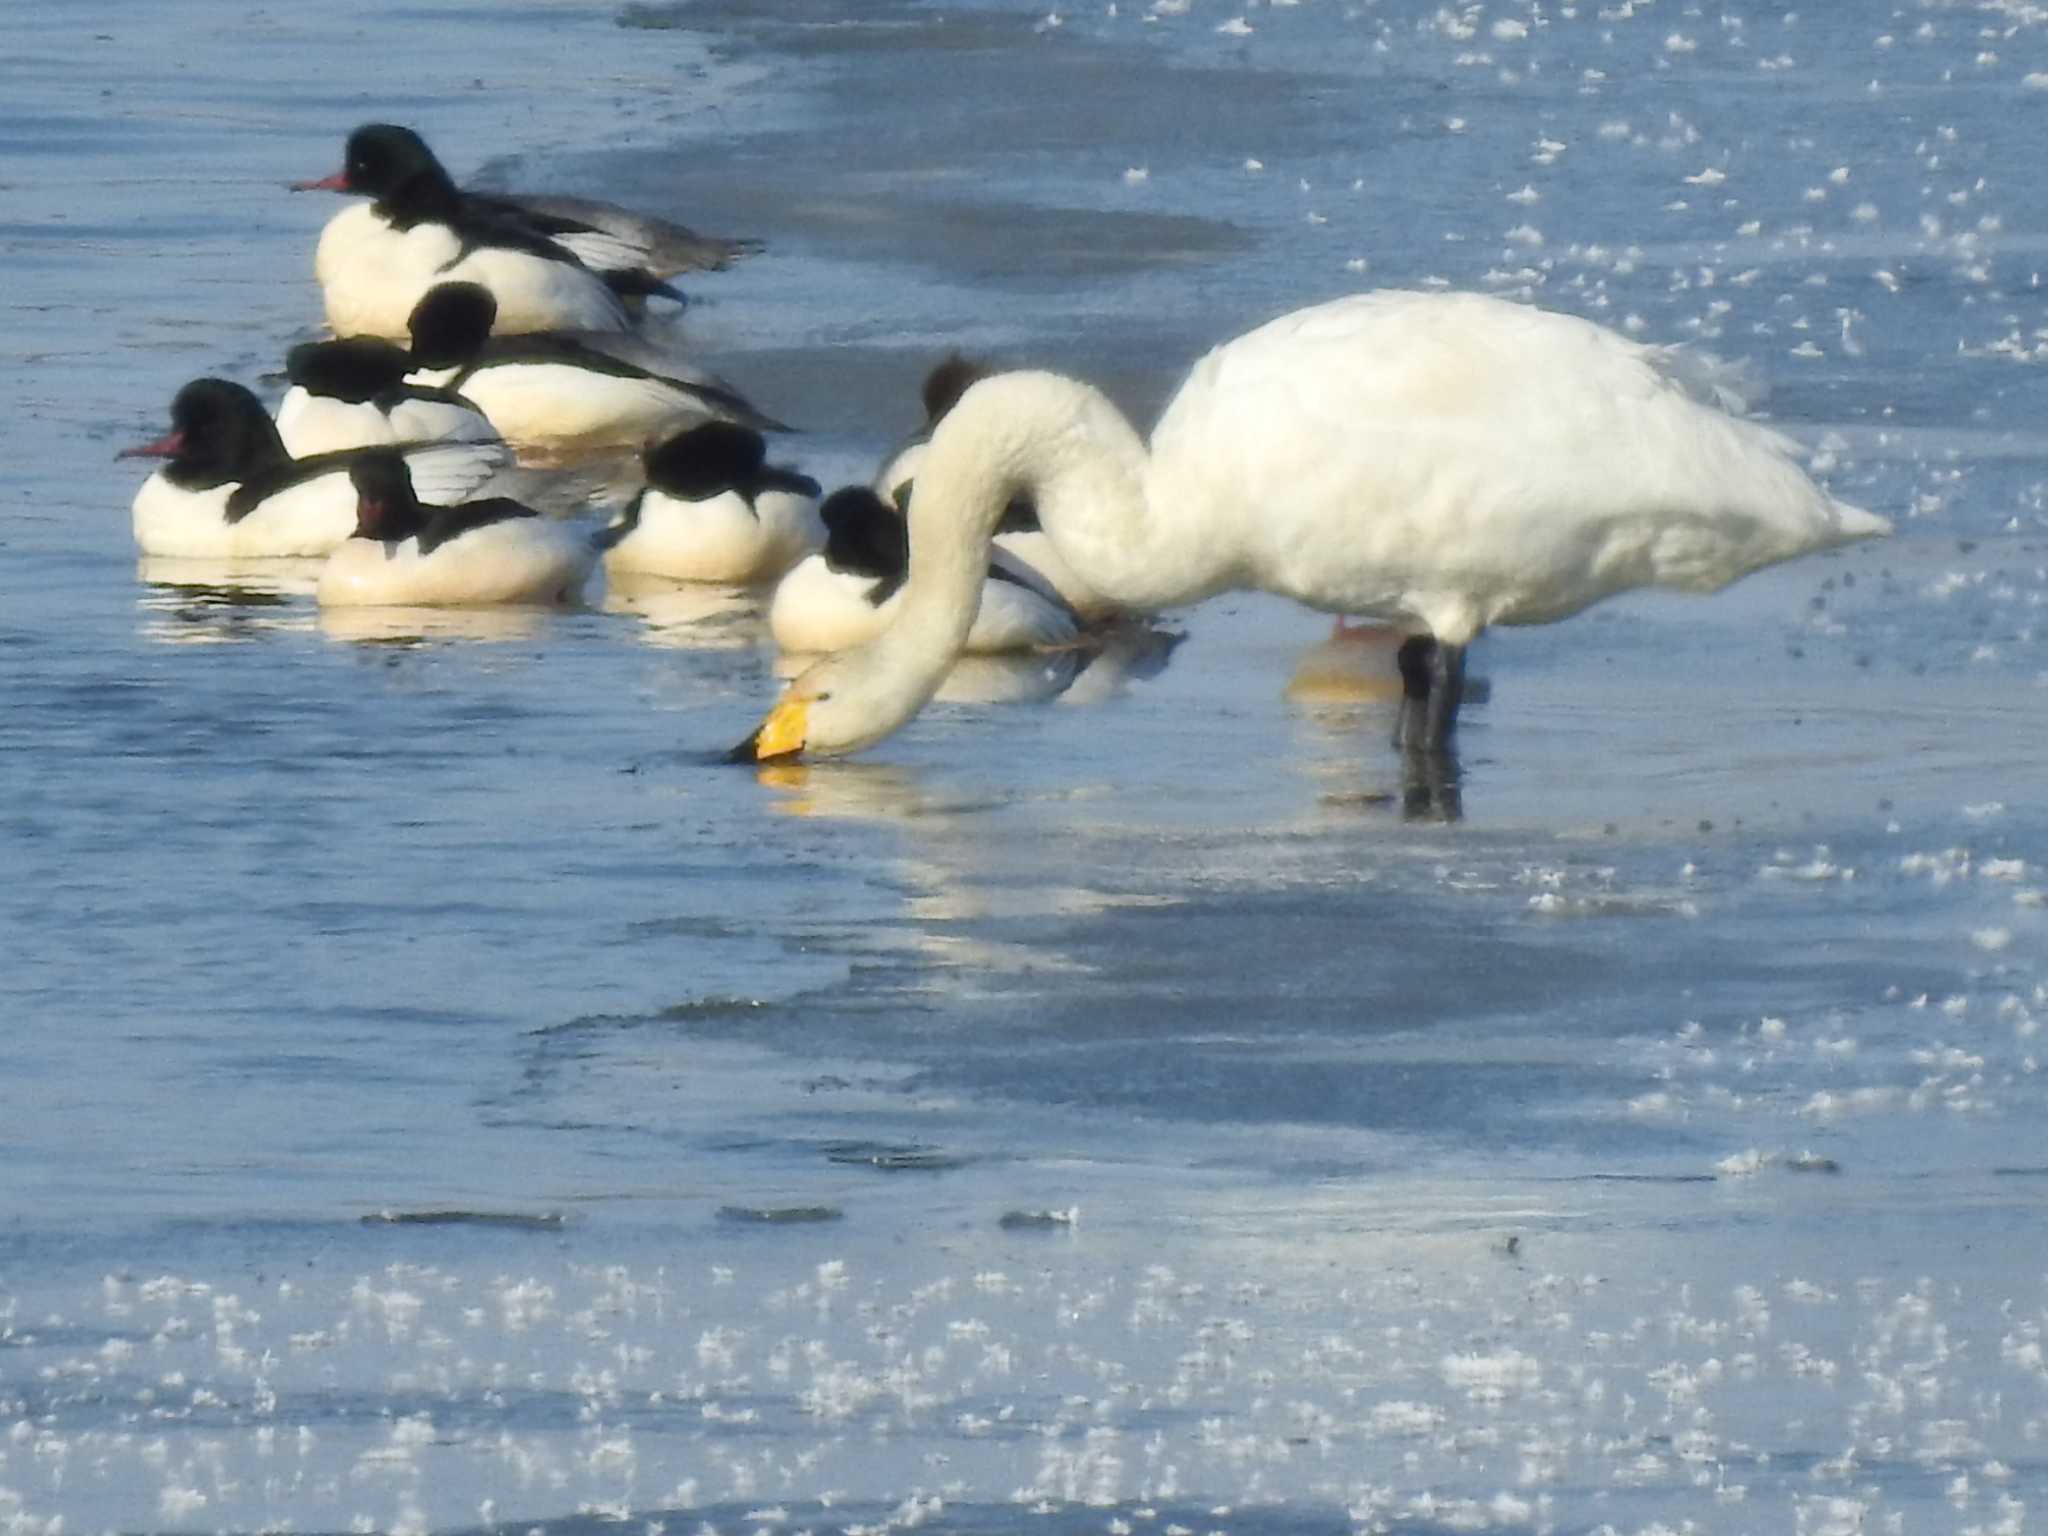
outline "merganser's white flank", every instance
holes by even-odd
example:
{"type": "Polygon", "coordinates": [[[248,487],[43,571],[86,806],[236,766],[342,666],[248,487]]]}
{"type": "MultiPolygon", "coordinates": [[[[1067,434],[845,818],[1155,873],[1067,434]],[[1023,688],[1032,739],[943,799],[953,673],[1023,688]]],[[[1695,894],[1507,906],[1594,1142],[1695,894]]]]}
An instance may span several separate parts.
{"type": "Polygon", "coordinates": [[[386,397],[353,402],[337,397],[312,393],[302,385],[292,385],[281,400],[275,420],[283,443],[295,459],[355,448],[448,441],[495,443],[501,437],[483,412],[457,398],[435,398],[444,393],[417,388],[386,397]]]}
{"type": "MultiPolygon", "coordinates": [[[[132,508],[136,543],[145,555],[197,559],[236,559],[326,555],[354,532],[357,499],[347,474],[361,449],[297,459],[288,454],[275,426],[253,393],[229,380],[201,379],[185,385],[171,403],[172,432],[156,441],[120,454],[168,460],[139,489],[132,508]]],[[[418,486],[439,501],[458,502],[511,462],[504,444],[451,442],[404,449],[404,461],[418,486]]]]}
{"type": "MultiPolygon", "coordinates": [[[[778,584],[769,608],[770,633],[782,651],[801,654],[832,652],[863,644],[887,630],[902,604],[911,563],[903,520],[866,487],[850,487],[834,493],[819,511],[829,533],[824,550],[799,562],[778,584]]],[[[988,654],[1069,643],[1078,634],[1076,616],[1055,598],[988,565],[985,553],[973,612],[957,649],[972,654],[988,654]]]]}
{"type": "Polygon", "coordinates": [[[583,601],[608,537],[586,525],[553,521],[518,502],[503,498],[447,506],[423,505],[416,496],[404,459],[394,450],[371,450],[355,458],[348,475],[358,497],[354,533],[328,556],[316,593],[322,606],[458,606],[533,603],[569,604],[583,601]]]}
{"type": "Polygon", "coordinates": [[[1624,590],[1651,585],[1706,592],[1773,562],[1890,531],[1886,520],[1829,498],[1798,466],[1790,440],[1695,398],[1668,349],[1638,344],[1584,320],[1472,294],[1377,292],[1297,310],[1216,349],[1196,365],[1146,443],[1100,391],[1051,373],[1005,374],[973,385],[935,431],[912,501],[909,580],[893,625],[874,641],[818,664],[797,679],[738,755],[844,754],[878,742],[921,709],[973,624],[991,535],[1011,499],[1029,495],[1062,558],[1111,601],[1153,611],[1235,588],[1269,589],[1327,612],[1368,616],[1425,630],[1420,707],[1403,713],[1407,745],[1442,750],[1455,720],[1464,647],[1488,625],[1550,623],[1624,590]]]}
{"type": "MultiPolygon", "coordinates": [[[[276,412],[277,432],[294,458],[360,447],[445,441],[495,442],[500,436],[487,417],[471,402],[452,391],[408,382],[407,375],[425,361],[418,351],[375,338],[359,337],[297,345],[287,354],[286,371],[291,383],[276,412]]],[[[437,303],[445,285],[429,292],[412,314],[416,325],[422,310],[437,303]]],[[[461,285],[483,305],[494,307],[487,293],[474,285],[461,285]]]]}
{"type": "Polygon", "coordinates": [[[825,541],[825,528],[818,511],[819,484],[810,478],[766,463],[766,444],[758,432],[726,422],[708,422],[671,437],[643,455],[647,485],[623,513],[606,564],[609,571],[660,575],[682,580],[742,583],[773,580],[825,541]]]}
{"type": "Polygon", "coordinates": [[[504,336],[492,335],[493,302],[487,291],[472,283],[447,283],[429,290],[408,321],[418,366],[406,377],[409,384],[452,391],[476,405],[506,439],[524,448],[555,453],[641,444],[705,420],[728,421],[760,431],[787,431],[719,379],[632,337],[551,332],[504,336]]]}

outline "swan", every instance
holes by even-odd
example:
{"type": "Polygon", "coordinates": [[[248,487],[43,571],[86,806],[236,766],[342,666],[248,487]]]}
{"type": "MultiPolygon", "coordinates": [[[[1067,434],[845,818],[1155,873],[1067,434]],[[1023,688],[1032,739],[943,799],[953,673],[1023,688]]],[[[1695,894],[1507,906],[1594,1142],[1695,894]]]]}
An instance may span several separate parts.
{"type": "Polygon", "coordinates": [[[322,606],[456,606],[531,603],[574,603],[582,600],[611,534],[587,526],[555,521],[513,499],[495,498],[444,506],[421,503],[404,459],[395,449],[370,449],[353,456],[347,473],[357,498],[354,534],[333,551],[322,570],[315,596],[322,606]]]}
{"type": "Polygon", "coordinates": [[[824,541],[825,531],[818,510],[819,483],[787,468],[767,465],[765,440],[752,428],[711,420],[677,434],[642,455],[647,484],[622,513],[606,564],[611,573],[632,572],[696,581],[751,582],[775,579],[824,541]]]}
{"type": "MultiPolygon", "coordinates": [[[[870,489],[856,485],[833,492],[818,512],[828,532],[824,550],[800,560],[778,583],[768,612],[770,632],[781,651],[798,654],[833,653],[868,641],[886,630],[905,600],[904,583],[911,566],[903,520],[870,489]]],[[[970,620],[954,649],[980,655],[1067,644],[1078,634],[1075,618],[1056,598],[986,562],[986,544],[970,620]]]]}
{"type": "Polygon", "coordinates": [[[1682,353],[1634,342],[1586,320],[1476,294],[1379,290],[1296,310],[1216,348],[1195,365],[1146,443],[1104,395],[1084,383],[1042,371],[1000,375],[972,385],[937,428],[921,467],[911,515],[910,574],[894,623],[873,641],[806,670],[733,755],[742,760],[853,753],[886,737],[923,707],[973,621],[991,533],[1014,496],[1031,496],[1060,555],[1111,601],[1156,611],[1240,587],[1269,590],[1322,610],[1415,627],[1402,655],[1408,691],[1396,740],[1413,751],[1445,752],[1454,729],[1466,646],[1489,625],[1552,623],[1624,590],[1653,585],[1706,593],[1769,564],[1891,530],[1887,520],[1832,499],[1795,463],[1791,441],[1689,393],[1682,353]]]}

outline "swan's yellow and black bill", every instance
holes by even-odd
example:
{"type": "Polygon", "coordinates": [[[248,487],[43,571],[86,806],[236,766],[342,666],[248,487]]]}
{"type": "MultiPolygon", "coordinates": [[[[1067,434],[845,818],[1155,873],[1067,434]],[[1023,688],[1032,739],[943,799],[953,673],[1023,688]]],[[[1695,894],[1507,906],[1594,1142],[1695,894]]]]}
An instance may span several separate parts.
{"type": "Polygon", "coordinates": [[[775,705],[759,727],[729,754],[729,760],[738,763],[768,762],[793,758],[802,751],[807,739],[809,699],[786,697],[775,705]]]}

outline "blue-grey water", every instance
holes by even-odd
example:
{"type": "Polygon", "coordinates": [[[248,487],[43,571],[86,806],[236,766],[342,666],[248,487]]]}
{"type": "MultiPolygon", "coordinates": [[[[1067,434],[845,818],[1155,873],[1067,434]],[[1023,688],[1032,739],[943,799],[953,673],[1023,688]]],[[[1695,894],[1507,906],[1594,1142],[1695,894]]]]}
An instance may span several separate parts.
{"type": "Polygon", "coordinates": [[[1298,0],[376,4],[246,8],[107,0],[9,13],[0,88],[0,1530],[1070,1531],[2025,1532],[2048,1520],[2048,974],[2048,180],[2048,13],[2017,0],[1820,6],[1298,0]],[[787,454],[829,483],[858,477],[918,417],[917,380],[946,347],[1077,371],[1148,416],[1201,349],[1278,311],[1365,285],[1485,288],[1745,362],[1837,494],[1897,518],[1894,540],[1766,573],[1713,600],[1645,598],[1480,643],[1459,784],[1409,782],[1386,744],[1386,657],[1271,599],[1235,595],[1174,616],[1170,662],[962,674],[947,702],[859,762],[753,773],[714,766],[777,686],[754,594],[632,589],[598,612],[333,620],[292,569],[260,578],[136,564],[120,446],[157,435],[176,385],[206,372],[262,382],[317,323],[311,244],[336,203],[282,187],[335,169],[346,129],[371,118],[416,124],[459,173],[518,189],[589,192],[768,241],[767,254],[695,282],[680,342],[802,433],[787,454]]]}

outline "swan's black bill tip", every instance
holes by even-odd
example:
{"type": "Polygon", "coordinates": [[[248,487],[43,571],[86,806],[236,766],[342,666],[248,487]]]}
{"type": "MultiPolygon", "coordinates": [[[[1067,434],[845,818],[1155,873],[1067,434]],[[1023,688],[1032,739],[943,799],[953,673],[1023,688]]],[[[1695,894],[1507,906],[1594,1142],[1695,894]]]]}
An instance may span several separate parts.
{"type": "Polygon", "coordinates": [[[721,761],[729,765],[760,766],[795,763],[803,758],[801,747],[782,751],[762,752],[761,747],[762,728],[758,728],[744,740],[722,755],[721,761]]]}

